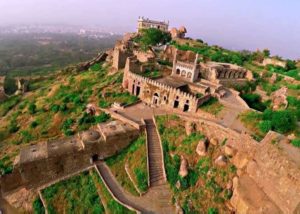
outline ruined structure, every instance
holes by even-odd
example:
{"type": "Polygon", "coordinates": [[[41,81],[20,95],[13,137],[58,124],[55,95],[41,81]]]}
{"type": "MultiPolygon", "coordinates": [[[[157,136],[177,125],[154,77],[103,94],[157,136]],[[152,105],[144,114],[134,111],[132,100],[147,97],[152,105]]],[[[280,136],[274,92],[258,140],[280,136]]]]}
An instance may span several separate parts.
{"type": "Polygon", "coordinates": [[[199,98],[195,95],[188,92],[187,83],[181,81],[175,78],[170,77],[154,80],[142,76],[137,73],[141,73],[141,68],[136,58],[132,57],[127,59],[125,70],[124,69],[123,87],[127,90],[132,94],[139,97],[142,101],[149,105],[166,107],[167,108],[172,108],[179,109],[185,112],[189,111],[196,112],[199,106],[210,98],[211,95],[209,93],[204,96],[199,98]]]}
{"type": "Polygon", "coordinates": [[[0,178],[0,182],[3,194],[9,192],[21,187],[31,188],[39,186],[52,180],[74,172],[80,169],[90,166],[95,161],[103,159],[113,155],[125,148],[133,140],[137,138],[139,134],[139,130],[126,123],[118,121],[112,121],[93,128],[93,129],[80,133],[76,136],[64,139],[48,141],[26,147],[21,150],[19,155],[16,159],[13,172],[0,178]]]}
{"type": "Polygon", "coordinates": [[[169,23],[170,22],[160,21],[150,20],[150,19],[142,17],[139,17],[138,22],[138,32],[140,32],[144,29],[155,28],[160,30],[166,32],[168,31],[169,23]]]}
{"type": "Polygon", "coordinates": [[[23,94],[28,91],[29,80],[21,77],[17,78],[16,79],[17,87],[17,91],[15,93],[16,95],[23,94]]]}
{"type": "Polygon", "coordinates": [[[253,78],[252,72],[248,70],[237,65],[226,63],[210,62],[206,62],[208,63],[201,63],[201,77],[206,79],[212,82],[215,82],[223,85],[230,86],[235,84],[239,84],[243,83],[247,81],[251,81],[253,78]]]}
{"type": "Polygon", "coordinates": [[[132,56],[132,52],[130,50],[130,41],[126,41],[122,40],[121,41],[117,41],[114,48],[113,55],[113,65],[112,65],[114,69],[119,70],[124,68],[125,66],[126,61],[127,57],[128,57],[132,56]]]}
{"type": "Polygon", "coordinates": [[[183,26],[182,25],[179,29],[175,28],[172,28],[170,31],[172,38],[172,39],[176,39],[178,38],[182,39],[185,38],[185,35],[187,32],[186,28],[183,26]]]}
{"type": "Polygon", "coordinates": [[[275,58],[265,58],[262,63],[263,66],[272,65],[281,67],[285,68],[286,66],[286,62],[282,60],[275,58]]]}
{"type": "Polygon", "coordinates": [[[5,76],[0,76],[0,101],[2,101],[6,99],[7,98],[7,94],[6,96],[4,86],[5,76]]]}

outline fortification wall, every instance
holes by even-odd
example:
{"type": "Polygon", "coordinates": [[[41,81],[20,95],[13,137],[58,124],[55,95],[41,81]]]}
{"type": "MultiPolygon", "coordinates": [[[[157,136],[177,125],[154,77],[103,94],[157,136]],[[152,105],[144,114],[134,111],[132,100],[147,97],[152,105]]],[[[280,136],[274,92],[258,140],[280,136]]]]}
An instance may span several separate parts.
{"type": "Polygon", "coordinates": [[[132,141],[138,137],[139,133],[139,129],[133,129],[130,131],[126,131],[113,135],[105,141],[101,140],[97,142],[89,143],[85,143],[84,148],[77,150],[61,151],[61,148],[57,147],[57,152],[45,158],[34,159],[30,161],[22,162],[15,166],[15,168],[12,174],[5,175],[0,178],[1,189],[3,193],[8,193],[15,190],[20,187],[35,188],[53,180],[67,175],[74,172],[92,165],[91,159],[96,155],[100,160],[114,155],[122,150],[129,145],[132,141]]]}
{"type": "Polygon", "coordinates": [[[126,78],[123,86],[131,93],[139,96],[141,100],[150,105],[157,105],[165,107],[174,108],[174,101],[179,102],[176,108],[184,110],[186,104],[190,105],[188,111],[196,112],[198,107],[202,100],[199,99],[193,95],[185,92],[180,91],[179,89],[173,88],[169,86],[148,78],[143,77],[126,70],[127,74],[123,77],[126,78]]]}
{"type": "Polygon", "coordinates": [[[299,160],[293,158],[293,154],[297,154],[298,149],[289,144],[286,144],[284,136],[274,132],[269,132],[262,142],[260,143],[252,161],[250,161],[247,167],[247,172],[249,175],[257,184],[275,203],[281,209],[283,213],[300,213],[300,177],[299,160]]]}

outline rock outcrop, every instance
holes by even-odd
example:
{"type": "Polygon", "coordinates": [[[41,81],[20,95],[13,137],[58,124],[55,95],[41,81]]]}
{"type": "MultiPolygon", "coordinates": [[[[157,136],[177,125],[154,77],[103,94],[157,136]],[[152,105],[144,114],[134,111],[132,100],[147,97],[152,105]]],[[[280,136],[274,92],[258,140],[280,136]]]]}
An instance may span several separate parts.
{"type": "Polygon", "coordinates": [[[179,175],[183,178],[187,176],[188,174],[188,163],[187,159],[182,156],[181,157],[181,162],[180,166],[179,175]]]}
{"type": "Polygon", "coordinates": [[[281,108],[286,109],[288,105],[287,97],[287,93],[288,89],[287,87],[283,87],[278,90],[272,93],[271,98],[272,98],[272,102],[273,110],[277,110],[281,108]]]}

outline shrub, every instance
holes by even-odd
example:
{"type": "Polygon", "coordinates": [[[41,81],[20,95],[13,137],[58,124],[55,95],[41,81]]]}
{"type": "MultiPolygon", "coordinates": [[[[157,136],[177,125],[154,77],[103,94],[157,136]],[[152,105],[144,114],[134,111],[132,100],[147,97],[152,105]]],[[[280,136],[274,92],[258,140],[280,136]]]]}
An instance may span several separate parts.
{"type": "Polygon", "coordinates": [[[36,112],[37,107],[36,106],[34,103],[31,103],[28,108],[30,114],[35,114],[36,112]]]}
{"type": "Polygon", "coordinates": [[[101,114],[95,117],[96,123],[101,123],[105,122],[110,119],[110,115],[103,112],[101,112],[101,114]]]}
{"type": "Polygon", "coordinates": [[[100,103],[98,104],[100,108],[107,108],[112,104],[102,99],[98,102],[100,103]]]}
{"type": "Polygon", "coordinates": [[[300,149],[300,139],[295,139],[291,141],[291,144],[296,147],[299,147],[300,149]]]}
{"type": "Polygon", "coordinates": [[[13,119],[10,123],[8,129],[10,134],[11,133],[16,133],[19,129],[21,127],[18,126],[16,121],[14,120],[13,119]]]}
{"type": "Polygon", "coordinates": [[[60,110],[60,106],[55,104],[50,107],[50,108],[52,112],[56,113],[60,110]]]}
{"type": "Polygon", "coordinates": [[[147,190],[148,186],[147,180],[147,176],[146,172],[145,172],[138,168],[137,167],[134,171],[135,175],[137,179],[137,184],[140,190],[142,190],[144,192],[147,190]]]}
{"type": "Polygon", "coordinates": [[[33,210],[34,214],[44,214],[45,212],[45,210],[43,206],[42,202],[38,196],[33,202],[33,210]]]}
{"type": "Polygon", "coordinates": [[[36,128],[38,126],[38,122],[37,121],[33,121],[30,125],[31,128],[36,128]]]}
{"type": "Polygon", "coordinates": [[[218,214],[219,213],[217,208],[209,208],[208,210],[208,214],[218,214]]]}
{"type": "Polygon", "coordinates": [[[259,127],[260,131],[263,131],[261,132],[266,133],[272,129],[272,122],[268,120],[264,120],[266,121],[262,121],[259,123],[259,127]]]}
{"type": "Polygon", "coordinates": [[[261,101],[261,96],[257,94],[242,94],[241,96],[250,107],[259,111],[264,111],[266,108],[265,103],[264,105],[261,101]]]}

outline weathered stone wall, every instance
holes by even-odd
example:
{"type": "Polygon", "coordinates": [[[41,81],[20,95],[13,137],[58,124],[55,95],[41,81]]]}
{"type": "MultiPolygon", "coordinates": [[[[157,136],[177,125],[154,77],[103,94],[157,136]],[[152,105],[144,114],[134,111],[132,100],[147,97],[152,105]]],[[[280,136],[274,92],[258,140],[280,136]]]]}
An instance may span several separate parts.
{"type": "Polygon", "coordinates": [[[300,213],[300,173],[299,166],[300,162],[296,155],[300,151],[291,145],[286,143],[285,137],[275,132],[269,132],[263,141],[259,144],[253,159],[249,163],[247,166],[247,172],[249,175],[256,183],[281,210],[284,213],[300,213]]]}
{"type": "Polygon", "coordinates": [[[200,99],[197,98],[191,94],[183,92],[178,89],[163,84],[151,79],[140,76],[130,71],[138,69],[129,57],[125,68],[123,82],[123,87],[128,90],[132,94],[137,96],[146,103],[150,105],[167,107],[170,108],[177,108],[183,111],[187,111],[196,112],[199,105],[209,98],[206,96],[200,99]]]}
{"type": "MultiPolygon", "coordinates": [[[[55,151],[51,148],[52,151],[40,152],[33,150],[27,149],[28,151],[37,153],[32,155],[36,158],[29,159],[25,157],[27,161],[20,162],[16,165],[12,174],[5,175],[0,179],[1,189],[4,194],[23,186],[27,188],[35,188],[50,181],[74,172],[92,165],[91,159],[96,156],[97,158],[102,159],[112,156],[119,152],[129,145],[132,141],[138,137],[139,133],[138,129],[131,128],[131,129],[112,135],[113,137],[105,140],[101,139],[96,142],[83,143],[83,148],[79,148],[76,144],[73,149],[66,150],[63,148],[64,144],[70,144],[70,140],[66,140],[66,142],[61,141],[59,146],[55,147],[55,151]],[[45,157],[37,156],[42,153],[47,155],[45,157]]],[[[52,147],[47,142],[43,143],[48,145],[42,148],[52,147]]],[[[24,154],[31,155],[26,153],[24,154]]]]}
{"type": "Polygon", "coordinates": [[[116,70],[123,69],[125,66],[127,57],[129,57],[132,55],[129,52],[115,48],[113,54],[113,68],[118,69],[116,70]]]}
{"type": "Polygon", "coordinates": [[[2,101],[6,99],[7,97],[5,93],[4,85],[5,77],[6,76],[0,76],[0,101],[2,101]]]}

